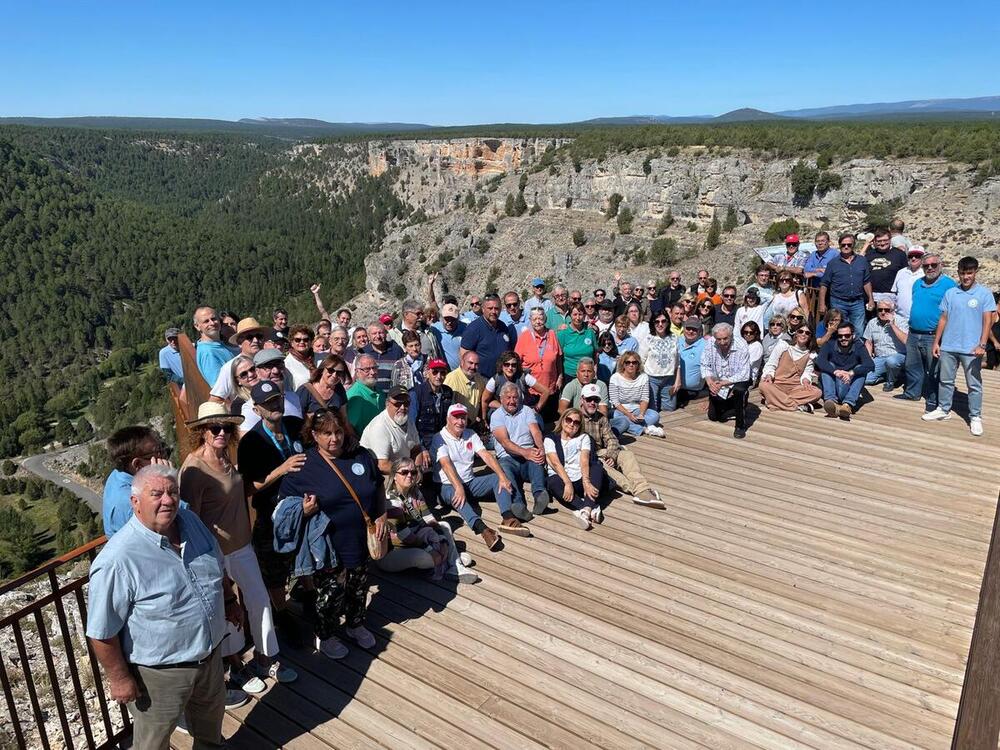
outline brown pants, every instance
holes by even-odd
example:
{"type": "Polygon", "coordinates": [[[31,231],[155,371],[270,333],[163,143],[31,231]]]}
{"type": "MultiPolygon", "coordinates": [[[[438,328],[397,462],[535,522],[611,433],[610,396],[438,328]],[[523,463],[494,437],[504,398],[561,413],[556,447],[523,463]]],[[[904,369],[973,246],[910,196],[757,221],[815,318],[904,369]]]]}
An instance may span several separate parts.
{"type": "Polygon", "coordinates": [[[134,702],[127,705],[133,720],[133,747],[137,750],[169,750],[170,737],[182,715],[186,720],[186,724],[193,739],[193,750],[223,747],[222,726],[226,696],[221,653],[217,648],[210,658],[201,666],[158,669],[141,666],[133,668],[143,694],[134,702]]]}
{"type": "Polygon", "coordinates": [[[637,495],[646,490],[650,489],[649,483],[643,475],[640,469],[639,464],[634,454],[626,448],[621,448],[612,468],[606,468],[607,475],[626,493],[632,495],[637,495]]]}
{"type": "Polygon", "coordinates": [[[762,381],[759,385],[759,390],[766,400],[767,409],[775,410],[794,411],[798,406],[812,403],[822,398],[822,391],[814,385],[804,385],[800,383],[788,385],[762,381]]]}

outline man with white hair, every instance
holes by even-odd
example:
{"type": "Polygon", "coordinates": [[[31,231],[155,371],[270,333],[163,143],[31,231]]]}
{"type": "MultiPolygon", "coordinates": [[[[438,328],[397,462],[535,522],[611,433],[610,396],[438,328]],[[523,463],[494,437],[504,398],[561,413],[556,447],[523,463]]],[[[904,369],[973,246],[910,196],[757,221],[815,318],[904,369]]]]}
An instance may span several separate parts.
{"type": "Polygon", "coordinates": [[[874,363],[874,369],[867,373],[865,381],[866,385],[875,385],[880,379],[884,380],[883,391],[890,392],[901,379],[901,375],[905,361],[907,334],[905,322],[898,319],[893,301],[889,299],[884,299],[876,303],[876,317],[869,321],[863,333],[865,346],[874,363]]]}
{"type": "Polygon", "coordinates": [[[914,282],[924,276],[922,261],[925,254],[924,248],[920,246],[914,246],[907,250],[907,266],[898,271],[894,280],[891,291],[895,295],[896,315],[908,324],[912,303],[914,282]]]}
{"type": "Polygon", "coordinates": [[[170,736],[183,718],[197,748],[223,748],[221,728],[227,702],[220,645],[227,634],[227,620],[237,628],[242,628],[242,609],[225,574],[223,556],[215,537],[193,512],[179,507],[177,472],[170,467],[153,463],[136,472],[132,488],[133,516],[99,553],[90,569],[87,636],[107,677],[111,698],[128,707],[133,723],[133,745],[138,748],[168,748],[170,736]]]}
{"type": "Polygon", "coordinates": [[[415,424],[409,418],[411,401],[409,391],[401,386],[393,386],[386,396],[385,409],[371,420],[364,430],[360,442],[361,446],[370,451],[376,459],[379,470],[383,475],[388,475],[394,462],[403,458],[413,458],[421,472],[430,466],[430,454],[423,448],[415,424]]]}
{"type": "Polygon", "coordinates": [[[724,422],[726,413],[731,410],[735,411],[734,439],[743,439],[746,435],[746,409],[750,384],[750,362],[747,347],[734,344],[733,327],[725,323],[719,323],[712,328],[712,338],[705,347],[701,357],[701,373],[709,391],[708,420],[716,422],[724,422]]]}
{"type": "Polygon", "coordinates": [[[391,329],[388,333],[388,338],[403,349],[402,333],[408,330],[414,332],[420,337],[421,345],[421,352],[429,359],[439,358],[442,354],[440,345],[435,332],[432,328],[424,325],[424,304],[416,299],[407,299],[402,306],[402,312],[399,326],[391,329]]]}
{"type": "Polygon", "coordinates": [[[566,287],[562,284],[558,284],[554,286],[552,294],[553,306],[547,310],[546,317],[546,323],[547,327],[557,332],[570,325],[570,305],[568,291],[566,287]]]}
{"type": "Polygon", "coordinates": [[[533,409],[522,404],[520,390],[516,383],[506,382],[500,387],[498,395],[501,407],[495,410],[490,419],[490,427],[495,440],[495,450],[499,463],[512,486],[512,514],[522,521],[531,521],[532,513],[539,516],[549,504],[549,497],[546,487],[545,467],[546,463],[542,434],[537,415],[533,409]],[[523,491],[523,484],[526,480],[532,484],[533,508],[529,513],[523,491]]]}

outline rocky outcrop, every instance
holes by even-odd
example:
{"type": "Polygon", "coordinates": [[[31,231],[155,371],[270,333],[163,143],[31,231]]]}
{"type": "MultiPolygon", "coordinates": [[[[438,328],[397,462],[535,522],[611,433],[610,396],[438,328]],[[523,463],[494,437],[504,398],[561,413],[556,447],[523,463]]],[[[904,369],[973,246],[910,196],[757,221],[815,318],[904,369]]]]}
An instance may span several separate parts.
{"type": "Polygon", "coordinates": [[[481,292],[486,285],[523,290],[532,276],[564,279],[583,287],[606,285],[615,269],[626,269],[637,278],[664,278],[665,266],[650,263],[653,241],[670,238],[678,248],[667,264],[689,274],[705,266],[722,280],[742,282],[754,260],[750,249],[761,244],[771,222],[791,217],[799,221],[805,233],[864,229],[864,213],[873,206],[894,201],[912,239],[942,252],[947,262],[970,252],[980,258],[986,281],[999,281],[1000,226],[989,220],[1000,206],[1000,178],[972,185],[973,167],[934,158],[852,159],[827,168],[840,178],[840,187],[813,196],[806,206],[794,205],[790,173],[798,159],[778,159],[754,152],[687,147],[671,155],[648,151],[614,154],[603,159],[578,162],[548,156],[539,169],[545,150],[563,145],[561,140],[497,139],[380,142],[368,144],[368,171],[374,175],[395,168],[397,194],[416,209],[423,209],[421,223],[391,229],[380,251],[366,260],[366,292],[353,302],[361,312],[396,304],[400,295],[423,290],[427,272],[441,270],[443,283],[455,293],[481,292]],[[714,217],[722,221],[732,206],[739,225],[713,250],[704,250],[707,230],[714,217]],[[605,216],[613,193],[622,196],[621,206],[635,216],[629,234],[605,216]],[[520,216],[507,216],[507,197],[517,195],[523,185],[524,204],[532,209],[520,216]],[[578,248],[571,238],[577,228],[585,233],[586,243],[578,248]]]}

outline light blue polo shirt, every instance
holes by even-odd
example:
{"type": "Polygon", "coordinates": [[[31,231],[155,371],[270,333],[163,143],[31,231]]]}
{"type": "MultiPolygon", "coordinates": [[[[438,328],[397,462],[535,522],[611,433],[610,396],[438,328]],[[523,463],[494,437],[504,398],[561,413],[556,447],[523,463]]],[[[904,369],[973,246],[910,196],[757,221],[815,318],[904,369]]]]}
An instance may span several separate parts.
{"type": "Polygon", "coordinates": [[[700,391],[704,386],[704,380],[701,374],[701,357],[707,341],[700,337],[697,341],[689,345],[683,338],[678,344],[678,357],[682,366],[683,378],[682,387],[687,390],[700,391]]]}
{"type": "Polygon", "coordinates": [[[90,570],[88,620],[85,634],[91,638],[105,640],[119,635],[124,656],[130,664],[159,666],[203,660],[220,644],[226,632],[223,593],[223,556],[214,536],[192,511],[179,509],[175,522],[179,525],[181,544],[180,554],[176,553],[167,538],[149,529],[133,516],[99,553],[90,570]]]}
{"type": "Polygon", "coordinates": [[[212,341],[199,341],[196,345],[196,361],[198,368],[206,382],[211,386],[215,383],[218,378],[221,368],[234,357],[240,353],[239,349],[220,342],[212,341]]]}
{"type": "MultiPolygon", "coordinates": [[[[490,418],[490,428],[492,432],[500,427],[505,428],[509,438],[515,445],[527,448],[535,445],[530,430],[530,424],[538,424],[538,419],[535,411],[529,407],[522,406],[515,414],[511,415],[502,407],[495,410],[490,418]]],[[[494,448],[498,458],[511,456],[503,447],[499,440],[496,440],[494,448]]]]}
{"type": "Polygon", "coordinates": [[[966,291],[959,286],[955,286],[947,290],[940,304],[940,311],[947,314],[947,320],[940,344],[942,350],[954,353],[969,354],[982,342],[983,313],[996,311],[997,307],[991,292],[979,284],[975,284],[966,291]]]}

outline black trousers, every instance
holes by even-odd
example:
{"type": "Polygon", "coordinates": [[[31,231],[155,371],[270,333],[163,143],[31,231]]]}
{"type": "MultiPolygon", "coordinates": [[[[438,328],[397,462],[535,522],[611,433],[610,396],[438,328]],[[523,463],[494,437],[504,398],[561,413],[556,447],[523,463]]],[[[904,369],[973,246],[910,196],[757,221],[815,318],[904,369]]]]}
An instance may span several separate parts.
{"type": "Polygon", "coordinates": [[[748,392],[750,388],[750,381],[732,384],[728,397],[724,399],[714,395],[709,394],[708,417],[710,421],[725,422],[728,411],[735,410],[735,424],[738,429],[746,429],[746,409],[748,401],[748,392]]]}
{"type": "MultiPolygon", "coordinates": [[[[568,504],[563,501],[563,493],[566,485],[558,475],[547,476],[546,487],[551,497],[561,503],[566,504],[573,510],[578,510],[584,508],[591,508],[599,504],[584,495],[582,479],[573,482],[574,492],[574,499],[568,504]]],[[[599,462],[595,462],[590,465],[589,474],[590,482],[603,493],[605,489],[605,483],[606,477],[603,466],[599,462]]]]}

